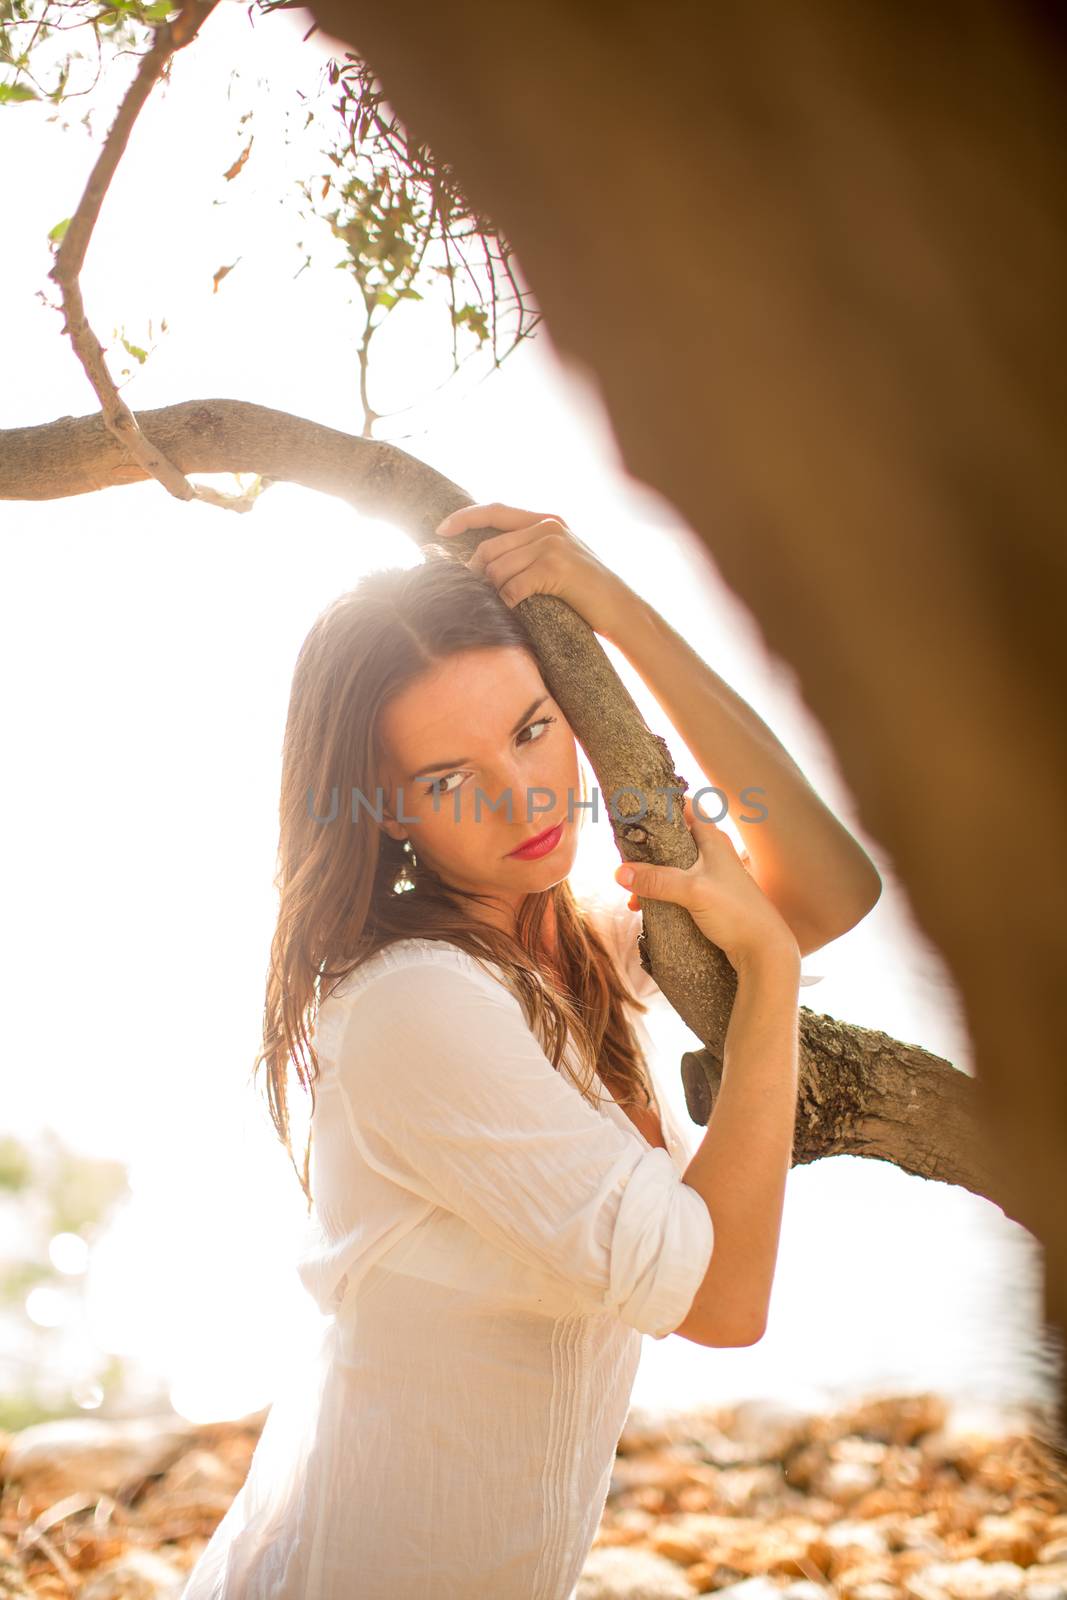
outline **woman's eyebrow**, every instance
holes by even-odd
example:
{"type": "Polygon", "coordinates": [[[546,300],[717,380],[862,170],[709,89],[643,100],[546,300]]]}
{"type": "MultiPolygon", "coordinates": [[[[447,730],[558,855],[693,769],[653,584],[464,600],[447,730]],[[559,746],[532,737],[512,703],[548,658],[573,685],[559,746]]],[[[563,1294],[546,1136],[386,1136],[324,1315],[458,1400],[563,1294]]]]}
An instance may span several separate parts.
{"type": "MultiPolygon", "coordinates": [[[[408,781],[414,781],[433,772],[446,768],[457,767],[472,759],[469,755],[456,758],[448,758],[426,765],[410,775],[408,781]]],[[[514,737],[530,720],[536,710],[550,697],[544,693],[525,710],[511,730],[511,736],[514,737]]]]}

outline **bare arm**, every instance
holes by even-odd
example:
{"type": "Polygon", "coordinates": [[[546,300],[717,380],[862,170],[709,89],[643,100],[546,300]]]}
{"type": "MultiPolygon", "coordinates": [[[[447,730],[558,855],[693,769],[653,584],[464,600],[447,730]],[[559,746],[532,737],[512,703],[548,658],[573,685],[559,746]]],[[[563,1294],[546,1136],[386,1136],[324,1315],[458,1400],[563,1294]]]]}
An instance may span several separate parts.
{"type": "MultiPolygon", "coordinates": [[[[724,1043],[723,1081],[704,1137],[685,1170],[684,1181],[701,1195],[713,1220],[714,1244],[709,1266],[688,1314],[674,1332],[693,1342],[718,1348],[753,1344],[763,1335],[777,1257],[786,1179],[790,1169],[797,1094],[798,1056],[797,1013],[801,957],[794,940],[767,941],[746,963],[739,958],[737,991],[724,1043]]],[[[659,992],[656,985],[640,966],[635,940],[640,915],[598,904],[586,907],[586,913],[608,944],[621,974],[640,997],[659,992]]]]}
{"type": "Polygon", "coordinates": [[[791,1164],[797,1093],[799,950],[784,943],[763,948],[738,969],[737,991],[726,1035],[722,1084],[706,1132],[685,1173],[684,1181],[700,1193],[714,1222],[714,1244],[708,1268],[688,1314],[675,1332],[694,1342],[715,1347],[749,1345],[762,1337],[776,1264],[786,1180],[791,1164]]]}
{"type": "Polygon", "coordinates": [[[616,868],[615,878],[641,898],[668,900],[685,907],[702,933],[725,953],[737,973],[737,986],[724,1044],[723,1080],[703,1139],[682,1179],[703,1198],[715,1232],[710,1260],[684,1319],[674,1331],[708,1347],[755,1344],[764,1330],[777,1257],[786,1178],[790,1170],[798,1088],[798,1002],[801,956],[797,941],[787,923],[742,864],[729,836],[709,822],[698,821],[687,796],[682,809],[697,846],[698,860],[687,870],[629,862],[616,868]]]}
{"type": "MultiPolygon", "coordinates": [[[[750,859],[752,876],[792,929],[803,956],[847,932],[872,909],[883,888],[877,869],[862,847],[818,795],[788,752],[756,711],[719,676],[645,600],[615,578],[610,587],[612,605],[603,624],[604,636],[617,646],[636,669],[695,756],[711,784],[723,790],[750,859]],[[742,797],[749,789],[761,791],[746,799],[742,797]]],[[[717,817],[723,804],[711,794],[700,802],[709,819],[717,817]]]]}

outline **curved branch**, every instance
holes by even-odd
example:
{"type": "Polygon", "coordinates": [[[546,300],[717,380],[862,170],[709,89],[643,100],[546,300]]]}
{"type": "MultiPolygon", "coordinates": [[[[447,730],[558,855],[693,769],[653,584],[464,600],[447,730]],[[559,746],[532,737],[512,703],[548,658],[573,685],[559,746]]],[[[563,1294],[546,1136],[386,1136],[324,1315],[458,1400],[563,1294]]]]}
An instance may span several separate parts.
{"type": "Polygon", "coordinates": [[[67,335],[101,404],[103,423],[136,461],[172,495],[185,501],[198,499],[221,508],[242,512],[250,510],[256,495],[225,496],[208,486],[191,485],[172,460],[143,434],[132,412],[121,397],[108,368],[102,346],[86,316],[79,278],[84,260],[105,196],[126,148],[136,120],[175,52],[191,43],[218,0],[188,0],[175,21],[159,27],[122,102],[62,240],[50,276],[61,292],[67,335]]]}
{"type": "MultiPolygon", "coordinates": [[[[393,445],[352,435],[279,410],[240,400],[204,399],[138,412],[135,418],[142,434],[183,472],[250,472],[272,481],[286,481],[345,499],[365,515],[389,517],[413,535],[417,524],[426,540],[444,514],[469,499],[457,485],[393,445]]],[[[81,417],[63,417],[42,425],[0,431],[0,499],[53,500],[144,481],[153,476],[144,464],[132,458],[107,427],[100,413],[81,417]]]]}
{"type": "MultiPolygon", "coordinates": [[[[797,1164],[840,1153],[877,1156],[911,1172],[962,1185],[999,1203],[976,1115],[977,1082],[924,1050],[801,1007],[799,1021],[801,1066],[794,1159],[797,1164]]],[[[137,414],[141,432],[184,471],[252,472],[340,497],[365,515],[388,520],[413,538],[431,559],[464,559],[492,529],[471,530],[440,546],[433,533],[445,514],[473,502],[462,487],[394,445],[344,433],[296,416],[244,401],[201,399],[137,414]]],[[[670,794],[687,788],[664,741],[651,731],[585,619],[556,597],[537,594],[515,606],[534,646],[545,680],[591,762],[621,856],[685,868],[696,858],[696,847],[670,794]],[[639,798],[648,802],[648,815],[636,815],[639,798]]],[[[650,901],[643,906],[642,959],[669,1002],[707,1048],[684,1056],[681,1071],[691,1117],[706,1125],[721,1076],[721,1056],[737,980],[726,957],[706,940],[681,906],[650,901]]],[[[62,418],[42,426],[0,431],[0,499],[59,499],[141,481],[150,476],[96,416],[62,418]]]]}

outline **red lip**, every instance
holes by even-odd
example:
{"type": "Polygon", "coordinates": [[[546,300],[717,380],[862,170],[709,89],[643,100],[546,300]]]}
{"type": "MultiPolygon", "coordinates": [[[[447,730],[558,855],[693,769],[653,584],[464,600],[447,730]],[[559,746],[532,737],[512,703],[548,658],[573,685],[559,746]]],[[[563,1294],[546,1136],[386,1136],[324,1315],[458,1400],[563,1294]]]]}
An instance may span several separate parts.
{"type": "Polygon", "coordinates": [[[536,856],[549,853],[555,847],[562,835],[564,824],[560,822],[527,840],[520,846],[508,853],[510,857],[517,857],[536,856]],[[547,845],[548,849],[542,848],[547,845]]]}

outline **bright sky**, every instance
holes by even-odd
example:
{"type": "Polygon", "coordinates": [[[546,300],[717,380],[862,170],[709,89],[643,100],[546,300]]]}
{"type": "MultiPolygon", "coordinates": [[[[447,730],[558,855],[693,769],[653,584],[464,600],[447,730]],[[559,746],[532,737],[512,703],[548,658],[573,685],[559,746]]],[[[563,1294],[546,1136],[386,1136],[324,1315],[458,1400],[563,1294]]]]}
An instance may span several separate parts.
{"type": "MultiPolygon", "coordinates": [[[[174,1405],[196,1419],[239,1414],[269,1402],[284,1353],[318,1324],[286,1256],[304,1223],[303,1198],[248,1074],[257,1048],[273,910],[280,749],[293,662],[315,615],[370,566],[419,560],[406,537],[328,497],[276,485],[247,518],[177,502],[152,483],[58,502],[5,504],[0,639],[4,655],[6,896],[1,954],[8,979],[7,1062],[0,1131],[53,1131],[73,1147],[130,1163],[134,1200],[89,1260],[90,1324],[69,1331],[72,1367],[96,1346],[126,1352],[169,1378],[174,1405]]],[[[306,130],[297,88],[316,96],[323,45],[298,43],[310,19],[285,12],[250,25],[245,5],[226,0],[150,101],[107,201],[82,280],[88,313],[106,345],[119,325],[137,345],[166,317],[169,330],[123,392],[134,410],[200,397],[249,398],[357,432],[356,317],[325,226],[302,219],[295,179],[324,171],[321,131],[306,130]],[[239,180],[222,180],[252,130],[256,144],[239,180]],[[304,239],[317,263],[298,277],[304,239]],[[212,274],[237,262],[215,294],[212,274]]],[[[463,483],[473,498],[562,512],[577,534],[649,599],[756,708],[878,863],[886,889],[861,927],[804,963],[825,979],[800,1000],[971,1065],[958,997],[938,956],[919,932],[884,851],[862,831],[827,738],[805,707],[791,668],[767,656],[760,633],[669,504],[625,474],[593,385],[559,361],[544,325],[492,378],[477,361],[439,395],[377,432],[463,483]]],[[[1026,1364],[1039,1295],[1037,1247],[990,1203],[875,1162],[842,1157],[791,1173],[769,1334],[752,1349],[710,1352],[677,1339],[647,1342],[634,1402],[680,1404],[772,1392],[804,1401],[838,1385],[933,1386],[1011,1400],[1036,1388],[1026,1364]]],[[[69,132],[30,104],[0,114],[0,168],[8,227],[3,263],[6,372],[0,426],[23,425],[98,409],[55,314],[37,298],[52,260],[45,234],[75,206],[111,113],[102,103],[90,138],[76,122],[86,102],[71,107],[69,132]]],[[[450,369],[443,307],[406,303],[375,339],[370,388],[377,409],[408,405],[442,385],[450,369]]],[[[689,1128],[676,1061],[694,1038],[668,1009],[649,1021],[662,1053],[657,1073],[689,1128]]],[[[617,857],[606,825],[585,827],[575,887],[607,883],[617,857]]],[[[626,662],[614,657],[652,726],[667,737],[687,777],[697,766],[626,662]]]]}

